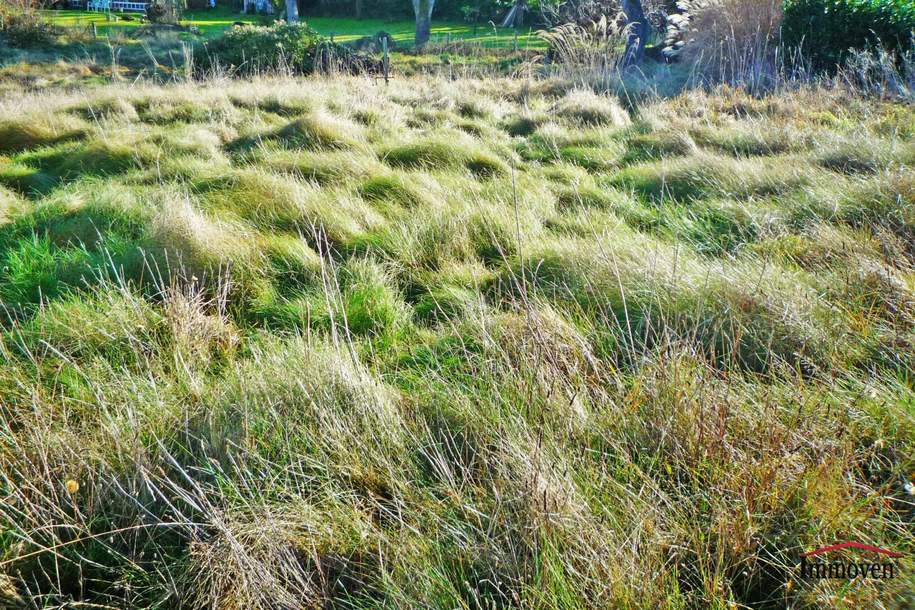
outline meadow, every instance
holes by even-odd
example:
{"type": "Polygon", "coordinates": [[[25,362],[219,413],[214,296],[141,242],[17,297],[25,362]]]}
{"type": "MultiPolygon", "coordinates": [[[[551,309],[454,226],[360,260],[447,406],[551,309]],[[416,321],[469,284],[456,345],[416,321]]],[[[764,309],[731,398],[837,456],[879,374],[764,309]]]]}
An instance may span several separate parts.
{"type": "Polygon", "coordinates": [[[915,108],[867,98],[838,89],[803,88],[760,98],[727,88],[630,103],[559,80],[400,78],[387,85],[362,77],[313,77],[164,84],[116,83],[90,88],[11,93],[0,100],[0,404],[0,600],[38,606],[244,608],[652,608],[901,607],[912,590],[913,359],[915,336],[915,108]],[[804,581],[795,571],[800,552],[847,538],[904,552],[895,581],[804,581]]]}
{"type": "MultiPolygon", "coordinates": [[[[454,23],[436,23],[431,43],[414,50],[411,22],[305,18],[313,29],[286,24],[225,30],[240,17],[223,10],[184,13],[181,25],[152,25],[94,15],[96,37],[82,12],[20,12],[0,4],[0,607],[205,609],[414,608],[479,610],[908,608],[915,602],[915,97],[915,52],[901,40],[915,17],[902,3],[817,0],[721,0],[708,8],[669,19],[639,65],[624,64],[625,35],[612,19],[557,27],[530,38],[454,23]],[[813,578],[803,554],[841,541],[881,547],[893,578],[813,578]],[[344,46],[383,29],[397,42],[387,79],[376,43],[344,46]],[[817,45],[769,46],[783,32],[817,45]]],[[[872,552],[846,548],[819,557],[867,562],[872,552]]]]}

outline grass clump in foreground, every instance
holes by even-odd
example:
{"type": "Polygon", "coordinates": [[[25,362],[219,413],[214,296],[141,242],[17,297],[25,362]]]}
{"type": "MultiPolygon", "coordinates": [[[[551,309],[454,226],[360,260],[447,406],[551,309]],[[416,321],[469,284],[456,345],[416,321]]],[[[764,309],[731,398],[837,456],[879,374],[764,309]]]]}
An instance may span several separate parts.
{"type": "Polygon", "coordinates": [[[258,608],[293,607],[574,608],[887,607],[901,604],[911,587],[915,337],[915,238],[912,107],[831,90],[801,90],[758,99],[734,90],[686,94],[626,111],[617,100],[564,86],[541,88],[510,80],[468,81],[402,79],[377,89],[356,78],[337,79],[286,80],[102,87],[81,95],[43,93],[41,117],[24,123],[17,109],[37,103],[26,93],[0,102],[0,128],[10,135],[0,157],[0,604],[258,608]],[[805,581],[796,572],[799,553],[845,539],[902,551],[894,580],[805,581]]]}

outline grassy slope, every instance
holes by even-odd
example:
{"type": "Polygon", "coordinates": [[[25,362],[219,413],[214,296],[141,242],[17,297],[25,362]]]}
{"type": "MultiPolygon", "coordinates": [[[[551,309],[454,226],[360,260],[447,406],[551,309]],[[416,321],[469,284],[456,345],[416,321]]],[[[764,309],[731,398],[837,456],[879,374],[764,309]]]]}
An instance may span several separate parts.
{"type": "MultiPolygon", "coordinates": [[[[415,26],[412,20],[352,19],[303,16],[303,20],[320,33],[327,36],[334,35],[337,42],[348,42],[383,31],[389,32],[396,42],[409,45],[414,40],[415,26]]],[[[443,42],[447,39],[478,43],[487,47],[509,47],[515,45],[515,32],[509,28],[495,28],[483,25],[476,28],[469,24],[461,22],[445,22],[435,21],[432,28],[432,42],[443,42]]],[[[140,21],[109,21],[105,14],[74,10],[41,11],[49,21],[61,26],[86,28],[92,23],[96,23],[99,34],[112,33],[142,25],[140,21]]],[[[188,11],[183,14],[182,25],[196,26],[204,36],[211,37],[217,35],[237,21],[256,24],[262,20],[255,16],[242,15],[225,8],[218,8],[210,11],[188,11]]],[[[518,48],[539,48],[541,44],[530,31],[520,31],[518,37],[518,48]]]]}
{"type": "Polygon", "coordinates": [[[904,487],[913,471],[913,418],[915,110],[816,90],[758,100],[733,92],[693,93],[628,114],[613,100],[548,82],[399,80],[388,89],[359,80],[312,80],[159,87],[116,86],[0,102],[0,296],[7,314],[0,337],[0,482],[8,499],[0,507],[0,563],[11,578],[0,589],[41,592],[49,605],[73,598],[111,604],[242,608],[336,604],[341,607],[739,607],[894,606],[913,585],[912,498],[904,487]],[[905,552],[897,579],[842,589],[840,582],[798,583],[793,568],[801,551],[848,538],[905,552]]]}

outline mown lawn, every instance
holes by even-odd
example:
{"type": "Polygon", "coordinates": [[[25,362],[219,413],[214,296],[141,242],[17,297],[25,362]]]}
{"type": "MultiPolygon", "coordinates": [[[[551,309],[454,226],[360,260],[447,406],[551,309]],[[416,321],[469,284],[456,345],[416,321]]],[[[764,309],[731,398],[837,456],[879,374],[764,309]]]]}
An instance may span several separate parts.
{"type": "MultiPolygon", "coordinates": [[[[523,29],[516,32],[509,28],[495,28],[490,25],[475,26],[460,22],[433,22],[432,33],[432,42],[461,41],[473,42],[488,47],[498,47],[539,48],[544,45],[533,33],[532,29],[523,29]]],[[[320,33],[334,38],[339,42],[348,42],[382,31],[389,32],[398,43],[411,44],[414,38],[415,24],[412,20],[349,19],[303,16],[303,20],[320,33]]],[[[99,34],[128,30],[143,25],[138,15],[129,13],[113,14],[114,20],[110,20],[107,14],[76,10],[42,11],[50,21],[62,26],[86,28],[95,23],[99,34]],[[129,21],[118,18],[126,15],[134,19],[129,21]]],[[[202,35],[209,37],[217,35],[237,22],[254,23],[265,23],[269,18],[239,14],[224,8],[218,8],[208,11],[189,11],[184,14],[181,24],[198,28],[202,35]]]]}
{"type": "MultiPolygon", "coordinates": [[[[142,14],[128,12],[110,14],[77,10],[46,10],[41,13],[52,23],[67,27],[88,27],[94,23],[100,35],[138,27],[144,25],[142,14]]],[[[259,23],[264,21],[255,16],[241,15],[225,9],[215,9],[211,11],[189,11],[185,13],[181,23],[188,26],[196,26],[204,36],[212,36],[217,35],[237,21],[247,23],[259,23]]]]}

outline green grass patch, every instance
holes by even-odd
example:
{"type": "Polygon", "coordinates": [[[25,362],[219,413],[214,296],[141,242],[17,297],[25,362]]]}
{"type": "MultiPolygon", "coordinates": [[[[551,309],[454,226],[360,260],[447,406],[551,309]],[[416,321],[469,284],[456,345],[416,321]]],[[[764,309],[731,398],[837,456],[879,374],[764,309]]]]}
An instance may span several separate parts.
{"type": "Polygon", "coordinates": [[[668,198],[685,201],[712,196],[735,197],[761,197],[781,195],[798,189],[812,182],[810,174],[799,171],[797,166],[786,160],[775,162],[762,162],[753,160],[737,161],[704,154],[695,156],[627,167],[611,180],[616,187],[631,189],[653,200],[658,201],[668,198]]]}
{"type": "Polygon", "coordinates": [[[406,183],[404,177],[393,175],[373,177],[361,184],[357,192],[365,199],[385,205],[397,206],[409,209],[423,204],[424,200],[422,194],[416,189],[406,183]]]}
{"type": "MultiPolygon", "coordinates": [[[[450,41],[471,43],[486,48],[514,48],[517,41],[518,49],[543,49],[544,45],[531,28],[519,30],[517,38],[513,29],[488,26],[479,26],[453,21],[433,21],[431,31],[433,44],[450,41]]],[[[303,20],[321,35],[334,38],[335,42],[348,43],[384,30],[389,33],[398,45],[411,46],[415,36],[415,22],[408,19],[387,20],[383,19],[360,19],[310,16],[304,15],[303,20]]],[[[114,13],[110,17],[105,13],[76,10],[53,10],[40,13],[52,23],[64,27],[88,28],[94,23],[101,36],[118,32],[128,33],[142,24],[137,15],[128,13],[134,20],[123,20],[121,15],[114,13]]],[[[217,7],[214,9],[184,12],[180,24],[189,28],[196,28],[205,38],[213,38],[223,33],[237,22],[255,25],[263,24],[265,20],[261,17],[237,13],[226,7],[217,7]]]]}
{"type": "Polygon", "coordinates": [[[506,174],[508,166],[496,156],[460,141],[450,141],[440,137],[430,138],[396,146],[383,151],[381,155],[382,160],[392,166],[407,169],[431,171],[429,170],[446,169],[463,166],[476,176],[483,178],[506,174]]]}
{"type": "Polygon", "coordinates": [[[353,147],[356,140],[351,136],[357,131],[354,127],[345,125],[338,120],[327,116],[309,116],[295,120],[276,132],[275,137],[278,141],[293,147],[313,149],[327,148],[331,149],[353,147]]]}

